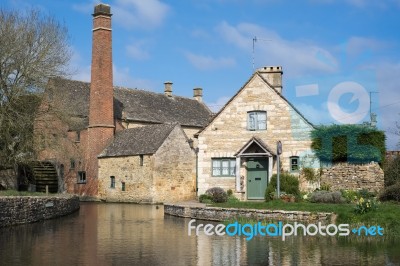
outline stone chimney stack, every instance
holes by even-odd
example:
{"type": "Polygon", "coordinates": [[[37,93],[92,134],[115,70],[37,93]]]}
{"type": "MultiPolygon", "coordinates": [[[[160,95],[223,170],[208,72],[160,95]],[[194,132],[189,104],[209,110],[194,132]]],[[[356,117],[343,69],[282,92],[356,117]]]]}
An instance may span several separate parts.
{"type": "Polygon", "coordinates": [[[194,88],[193,91],[193,98],[199,102],[202,102],[203,90],[202,88],[194,88]]]}
{"type": "MultiPolygon", "coordinates": [[[[109,5],[103,4],[99,4],[94,7],[93,19],[92,42],[92,54],[91,77],[90,93],[89,112],[89,117],[87,153],[87,171],[86,175],[88,184],[88,188],[93,187],[97,188],[96,181],[97,183],[98,164],[97,157],[113,138],[114,134],[113,91],[112,54],[112,47],[111,10],[109,5]]],[[[86,191],[87,194],[97,194],[97,189],[91,188],[91,191],[86,191]]]]}
{"type": "Polygon", "coordinates": [[[266,66],[261,68],[257,69],[257,71],[263,78],[267,80],[270,85],[280,94],[282,93],[282,79],[283,71],[281,66],[266,66]]]}
{"type": "Polygon", "coordinates": [[[167,82],[164,82],[165,87],[164,92],[166,96],[171,97],[172,97],[172,85],[173,83],[169,81],[165,81],[167,82]]]}

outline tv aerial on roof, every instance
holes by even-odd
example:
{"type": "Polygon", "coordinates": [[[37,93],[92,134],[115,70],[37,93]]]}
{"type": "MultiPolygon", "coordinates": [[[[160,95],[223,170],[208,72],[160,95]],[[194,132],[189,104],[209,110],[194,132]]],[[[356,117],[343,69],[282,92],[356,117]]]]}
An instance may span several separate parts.
{"type": "Polygon", "coordinates": [[[269,39],[257,38],[255,35],[252,40],[253,41],[252,52],[252,56],[253,54],[252,58],[253,72],[255,69],[255,44],[257,41],[261,41],[268,42],[272,41],[272,39],[269,39]]]}

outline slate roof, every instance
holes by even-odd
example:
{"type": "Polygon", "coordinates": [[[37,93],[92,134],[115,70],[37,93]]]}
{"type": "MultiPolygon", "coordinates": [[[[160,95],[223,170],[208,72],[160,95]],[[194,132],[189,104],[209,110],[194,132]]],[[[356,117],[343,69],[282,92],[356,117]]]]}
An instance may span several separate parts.
{"type": "Polygon", "coordinates": [[[98,157],[100,158],[107,157],[130,156],[134,155],[147,154],[154,154],[160,147],[164,142],[171,132],[179,124],[156,124],[142,127],[126,129],[121,131],[117,132],[112,143],[107,147],[103,151],[98,157]]]}
{"type": "MultiPolygon", "coordinates": [[[[178,123],[184,126],[201,127],[206,126],[212,115],[211,111],[203,104],[194,99],[176,96],[169,97],[161,93],[156,93],[143,90],[114,87],[114,117],[120,120],[125,119],[132,121],[137,121],[155,123],[178,123]]],[[[76,120],[71,129],[74,130],[80,130],[88,126],[89,105],[90,83],[65,79],[57,78],[49,81],[49,86],[46,92],[50,101],[60,110],[71,116],[76,120]]]]}

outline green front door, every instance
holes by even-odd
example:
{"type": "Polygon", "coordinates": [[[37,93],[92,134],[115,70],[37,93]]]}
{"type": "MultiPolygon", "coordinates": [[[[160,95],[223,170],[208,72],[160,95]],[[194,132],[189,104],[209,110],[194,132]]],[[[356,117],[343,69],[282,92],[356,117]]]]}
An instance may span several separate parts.
{"type": "Polygon", "coordinates": [[[249,158],[247,162],[247,199],[264,199],[265,191],[268,184],[268,163],[267,158],[249,158]]]}

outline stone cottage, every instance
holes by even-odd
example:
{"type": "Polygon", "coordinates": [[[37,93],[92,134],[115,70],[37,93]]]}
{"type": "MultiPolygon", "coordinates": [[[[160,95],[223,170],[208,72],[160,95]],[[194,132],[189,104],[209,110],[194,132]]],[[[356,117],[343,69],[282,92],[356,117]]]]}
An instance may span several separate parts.
{"type": "MultiPolygon", "coordinates": [[[[112,66],[111,9],[108,5],[100,4],[95,6],[93,17],[93,37],[91,79],[90,83],[57,78],[50,80],[37,116],[34,129],[37,156],[40,162],[50,162],[57,170],[59,191],[98,197],[99,191],[110,200],[116,195],[110,190],[110,176],[114,176],[116,181],[116,189],[122,190],[122,181],[125,181],[126,194],[135,194],[133,184],[142,177],[134,176],[139,170],[129,164],[143,157],[143,169],[163,169],[159,174],[166,173],[165,180],[155,174],[146,173],[151,179],[145,185],[151,184],[156,187],[149,188],[149,195],[137,192],[144,197],[116,197],[115,200],[160,201],[168,197],[185,198],[193,191],[194,175],[187,175],[189,167],[185,162],[182,167],[182,174],[171,175],[176,167],[170,158],[183,158],[187,160],[193,157],[194,153],[187,140],[191,138],[209,122],[212,113],[202,102],[202,88],[195,88],[193,99],[173,95],[172,82],[165,82],[165,93],[156,93],[143,90],[117,87],[113,85],[112,66]],[[168,156],[163,156],[166,147],[172,143],[176,146],[169,150],[168,156]],[[119,171],[107,166],[122,164],[119,171]],[[159,197],[154,196],[155,190],[163,191],[159,197]],[[124,154],[124,142],[130,152],[124,154]],[[99,172],[99,154],[103,167],[99,172]],[[147,145],[149,149],[143,150],[138,149],[147,145]],[[185,187],[185,196],[181,188],[185,187]],[[134,171],[129,174],[126,169],[134,171]],[[177,140],[170,140],[175,136],[177,140]],[[162,159],[169,163],[162,163],[162,159]],[[153,135],[154,139],[148,138],[153,135]]],[[[195,170],[195,159],[190,162],[195,170]]]]}
{"type": "Polygon", "coordinates": [[[188,138],[182,129],[179,124],[159,124],[127,129],[117,133],[113,141],[99,156],[99,198],[109,201],[125,201],[141,203],[153,203],[169,201],[178,201],[191,199],[195,198],[195,155],[188,144],[188,138]]]}
{"type": "Polygon", "coordinates": [[[300,163],[306,159],[312,157],[310,133],[314,126],[282,95],[282,67],[276,66],[259,68],[243,86],[214,117],[212,121],[197,135],[198,139],[198,195],[202,194],[209,188],[216,186],[222,187],[226,190],[231,189],[241,200],[263,199],[265,191],[272,174],[277,172],[277,142],[281,140],[283,153],[280,155],[281,169],[299,175],[300,163]]]}

